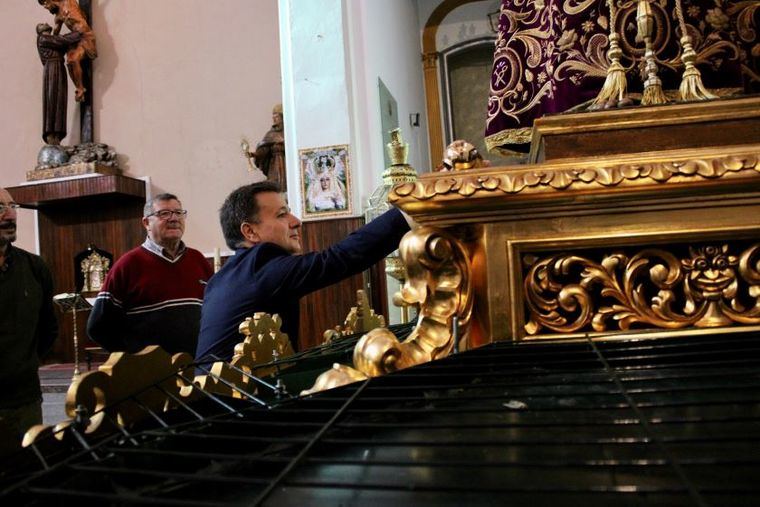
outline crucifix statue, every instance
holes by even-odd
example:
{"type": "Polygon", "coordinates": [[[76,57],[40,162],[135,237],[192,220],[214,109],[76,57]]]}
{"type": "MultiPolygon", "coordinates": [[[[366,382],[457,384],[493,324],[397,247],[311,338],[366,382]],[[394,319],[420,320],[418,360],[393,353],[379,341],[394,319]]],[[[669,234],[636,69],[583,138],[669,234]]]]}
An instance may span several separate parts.
{"type": "Polygon", "coordinates": [[[43,67],[43,123],[42,136],[45,143],[38,152],[36,169],[27,172],[27,180],[31,181],[88,174],[120,174],[116,151],[105,143],[94,142],[92,60],[97,57],[96,39],[90,23],[93,0],[36,0],[39,4],[55,17],[53,26],[44,22],[37,25],[37,47],[43,67]],[[61,143],[67,134],[67,121],[68,81],[66,75],[67,70],[75,89],[74,97],[79,107],[80,126],[79,139],[67,147],[61,143]],[[63,27],[67,29],[67,33],[60,33],[63,27]]]}
{"type": "Polygon", "coordinates": [[[97,51],[95,37],[89,22],[91,11],[91,0],[36,0],[54,16],[54,26],[50,31],[42,24],[38,26],[38,47],[45,70],[45,93],[43,135],[47,144],[56,144],[60,142],[61,133],[65,136],[66,130],[65,125],[66,91],[61,92],[60,79],[55,80],[48,77],[49,62],[56,66],[61,52],[65,51],[66,66],[75,88],[75,99],[80,105],[81,134],[80,143],[92,143],[93,120],[92,115],[92,81],[90,61],[97,57],[97,51]],[[63,110],[63,128],[57,127],[51,131],[48,121],[51,116],[59,116],[63,110]],[[70,32],[61,36],[60,31],[65,24],[70,32]]]}

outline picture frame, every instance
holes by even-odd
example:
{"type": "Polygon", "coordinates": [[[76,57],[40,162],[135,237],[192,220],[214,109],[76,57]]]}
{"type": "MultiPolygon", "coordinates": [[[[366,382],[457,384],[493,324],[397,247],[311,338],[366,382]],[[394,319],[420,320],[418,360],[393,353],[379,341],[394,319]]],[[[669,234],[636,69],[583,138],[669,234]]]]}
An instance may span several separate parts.
{"type": "Polygon", "coordinates": [[[352,215],[351,178],[349,151],[349,145],[333,145],[299,150],[299,160],[303,219],[318,219],[352,215]]]}

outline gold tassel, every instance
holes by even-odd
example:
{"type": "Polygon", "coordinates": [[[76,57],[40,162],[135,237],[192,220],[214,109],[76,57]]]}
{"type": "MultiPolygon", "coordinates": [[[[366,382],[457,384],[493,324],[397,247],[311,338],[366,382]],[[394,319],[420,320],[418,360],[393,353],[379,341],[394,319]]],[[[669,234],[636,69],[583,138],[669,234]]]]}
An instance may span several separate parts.
{"type": "Polygon", "coordinates": [[[662,88],[661,82],[658,78],[655,83],[648,80],[645,82],[645,86],[641,101],[641,105],[657,105],[666,103],[667,101],[662,88]]]}
{"type": "Polygon", "coordinates": [[[678,19],[682,36],[680,40],[683,52],[681,58],[685,68],[679,90],[681,100],[686,101],[717,99],[718,97],[709,92],[703,84],[700,73],[695,64],[696,60],[696,54],[692,46],[692,40],[688,33],[683,11],[681,0],[676,0],[675,5],[678,19]]]}
{"type": "Polygon", "coordinates": [[[681,37],[681,46],[683,46],[683,54],[681,60],[685,68],[683,72],[683,78],[681,78],[681,85],[678,90],[681,94],[681,100],[704,100],[717,99],[718,97],[709,92],[702,82],[702,76],[694,63],[697,59],[697,55],[691,45],[691,37],[687,35],[681,37]]]}
{"type": "Polygon", "coordinates": [[[619,105],[623,102],[627,87],[627,82],[624,68],[619,61],[623,54],[619,44],[620,37],[616,32],[616,0],[607,0],[610,16],[609,24],[610,28],[609,38],[610,46],[607,55],[610,65],[607,70],[605,82],[599,93],[589,108],[591,110],[598,110],[604,108],[609,103],[616,103],[619,105]]]}
{"type": "Polygon", "coordinates": [[[609,101],[614,101],[621,102],[626,94],[627,84],[625,70],[620,61],[622,55],[622,51],[619,46],[619,35],[616,33],[610,33],[610,48],[607,55],[611,63],[607,70],[607,73],[604,85],[590,107],[591,110],[600,109],[606,105],[609,101]]]}

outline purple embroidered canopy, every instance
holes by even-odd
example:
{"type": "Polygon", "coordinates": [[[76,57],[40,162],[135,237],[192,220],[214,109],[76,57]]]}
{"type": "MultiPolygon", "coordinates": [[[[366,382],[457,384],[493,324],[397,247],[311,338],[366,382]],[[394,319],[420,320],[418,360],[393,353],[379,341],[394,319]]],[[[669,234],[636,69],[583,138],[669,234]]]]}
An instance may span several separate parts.
{"type": "MultiPolygon", "coordinates": [[[[595,98],[605,79],[608,62],[606,52],[609,48],[609,10],[607,0],[502,0],[498,35],[495,47],[485,136],[487,149],[510,153],[527,151],[533,120],[548,114],[560,113],[595,98]]],[[[756,31],[760,23],[760,1],[682,0],[687,28],[697,55],[697,64],[706,86],[721,95],[739,92],[760,92],[760,47],[756,31]]],[[[666,90],[678,90],[683,67],[679,42],[680,34],[673,0],[653,0],[651,4],[655,19],[654,47],[661,79],[666,90]]],[[[617,8],[615,25],[623,52],[622,62],[627,72],[629,93],[635,98],[643,87],[639,72],[645,45],[636,39],[636,0],[615,0],[617,8]]]]}

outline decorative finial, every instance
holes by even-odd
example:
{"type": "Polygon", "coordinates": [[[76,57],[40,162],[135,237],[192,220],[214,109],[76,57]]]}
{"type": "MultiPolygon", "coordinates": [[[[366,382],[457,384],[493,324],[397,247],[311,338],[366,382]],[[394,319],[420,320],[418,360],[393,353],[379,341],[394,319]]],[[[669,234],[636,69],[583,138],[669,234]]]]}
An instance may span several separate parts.
{"type": "Polygon", "coordinates": [[[395,184],[407,182],[412,182],[417,180],[417,175],[415,170],[408,163],[409,144],[405,142],[402,137],[400,128],[396,128],[389,131],[391,141],[385,145],[391,164],[382,174],[384,185],[390,186],[395,184]]]}
{"type": "Polygon", "coordinates": [[[387,143],[386,147],[392,166],[404,165],[408,165],[408,155],[409,145],[403,141],[400,128],[394,128],[390,133],[391,141],[387,143]]]}

